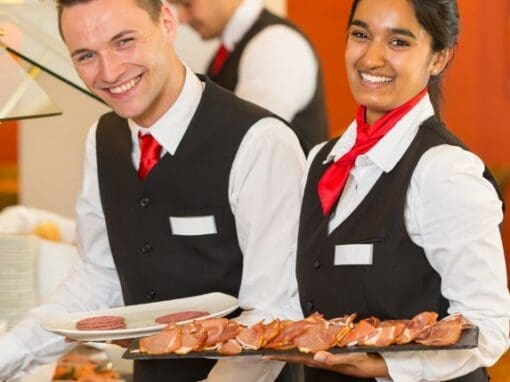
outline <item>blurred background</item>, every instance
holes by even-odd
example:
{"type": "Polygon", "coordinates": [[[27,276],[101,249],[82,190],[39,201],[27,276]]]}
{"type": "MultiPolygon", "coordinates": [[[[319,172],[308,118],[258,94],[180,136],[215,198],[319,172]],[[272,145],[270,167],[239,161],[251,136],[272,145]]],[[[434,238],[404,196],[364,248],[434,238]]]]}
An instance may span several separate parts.
{"type": "MultiPolygon", "coordinates": [[[[84,140],[89,127],[108,108],[88,94],[75,74],[64,46],[58,36],[56,17],[53,2],[49,0],[0,0],[0,51],[4,51],[2,42],[12,51],[10,55],[43,90],[62,112],[59,116],[33,119],[13,120],[0,123],[0,210],[6,206],[19,205],[51,212],[72,222],[75,202],[80,188],[84,140]]],[[[495,174],[504,194],[506,205],[510,206],[510,150],[508,142],[510,134],[504,112],[510,110],[510,0],[459,0],[462,26],[459,44],[454,59],[445,76],[445,99],[443,117],[448,126],[460,137],[469,148],[480,156],[495,174]]],[[[306,33],[316,47],[324,72],[331,137],[339,135],[353,118],[356,107],[351,97],[345,78],[343,55],[345,44],[345,29],[351,1],[345,0],[265,0],[266,5],[275,12],[286,15],[306,33]]],[[[204,43],[193,31],[183,25],[178,32],[176,47],[181,58],[195,71],[202,72],[217,48],[217,41],[204,43]]],[[[510,262],[510,223],[506,222],[502,227],[507,259],[507,269],[510,262]]],[[[500,375],[510,376],[510,367],[500,375]]],[[[0,96],[8,91],[0,85],[0,96]]],[[[510,380],[497,377],[495,381],[510,380]]],[[[40,219],[31,220],[41,223],[40,219]]]]}

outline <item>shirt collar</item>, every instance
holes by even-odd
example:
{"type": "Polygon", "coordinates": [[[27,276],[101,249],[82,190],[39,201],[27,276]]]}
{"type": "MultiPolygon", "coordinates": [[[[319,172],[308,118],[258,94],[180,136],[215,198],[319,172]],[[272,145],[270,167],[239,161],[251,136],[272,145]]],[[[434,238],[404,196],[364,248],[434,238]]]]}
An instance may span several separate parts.
{"type": "Polygon", "coordinates": [[[180,94],[175,102],[160,119],[151,126],[146,128],[138,125],[129,118],[128,122],[131,132],[133,144],[138,146],[138,132],[145,134],[150,132],[153,136],[162,146],[166,152],[174,155],[193,117],[200,102],[205,85],[186,65],[186,71],[184,84],[180,94]]]}
{"type": "Polygon", "coordinates": [[[230,18],[225,27],[221,38],[222,42],[229,51],[233,50],[235,46],[243,37],[253,25],[255,23],[263,9],[263,4],[261,0],[244,0],[238,7],[231,18],[230,18]]]}
{"type": "MultiPolygon", "coordinates": [[[[390,172],[401,158],[414,138],[421,124],[435,114],[428,94],[411,110],[370,150],[365,154],[359,157],[367,156],[376,165],[381,168],[384,172],[390,172]]],[[[356,121],[353,121],[342,136],[333,147],[323,164],[325,164],[339,159],[352,148],[356,139],[356,121]]]]}

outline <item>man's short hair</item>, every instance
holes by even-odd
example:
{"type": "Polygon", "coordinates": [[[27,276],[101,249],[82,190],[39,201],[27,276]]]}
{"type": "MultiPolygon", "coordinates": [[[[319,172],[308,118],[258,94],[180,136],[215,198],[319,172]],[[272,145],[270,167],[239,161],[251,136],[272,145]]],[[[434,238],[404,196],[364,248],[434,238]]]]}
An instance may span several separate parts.
{"type": "MultiPolygon", "coordinates": [[[[146,11],[154,22],[157,22],[159,19],[161,14],[162,0],[134,0],[138,5],[138,6],[146,11]]],[[[62,30],[61,25],[61,18],[63,10],[78,4],[87,3],[91,1],[97,1],[95,0],[57,0],[58,22],[59,31],[62,38],[63,38],[62,30]]]]}

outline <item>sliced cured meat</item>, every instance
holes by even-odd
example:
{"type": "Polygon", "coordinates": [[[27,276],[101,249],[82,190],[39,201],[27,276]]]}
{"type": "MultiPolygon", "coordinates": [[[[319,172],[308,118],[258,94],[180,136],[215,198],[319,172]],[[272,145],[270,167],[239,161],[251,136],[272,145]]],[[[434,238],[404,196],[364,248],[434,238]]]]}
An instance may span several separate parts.
{"type": "Polygon", "coordinates": [[[429,327],[437,322],[438,313],[432,312],[423,312],[413,317],[407,324],[403,332],[396,340],[396,344],[404,344],[412,342],[421,332],[425,330],[429,327]]]}
{"type": "Polygon", "coordinates": [[[126,323],[124,318],[119,316],[110,316],[107,315],[103,316],[98,316],[86,318],[81,320],[77,321],[75,325],[78,330],[107,330],[122,329],[126,328],[126,323]]]}
{"type": "Polygon", "coordinates": [[[341,337],[337,344],[338,347],[349,346],[353,346],[358,344],[360,340],[368,336],[376,331],[376,326],[373,325],[378,323],[374,319],[370,318],[370,319],[361,320],[360,322],[356,323],[352,329],[345,335],[341,337]]]}
{"type": "Polygon", "coordinates": [[[326,321],[315,323],[306,328],[305,332],[293,339],[296,348],[297,346],[302,353],[315,353],[322,350],[327,350],[336,345],[336,335],[341,328],[326,321]]]}
{"type": "Polygon", "coordinates": [[[207,338],[204,347],[209,348],[214,345],[217,345],[219,338],[221,334],[225,329],[229,322],[229,320],[225,318],[214,318],[210,319],[207,319],[200,321],[200,324],[207,334],[207,338]]]}
{"type": "Polygon", "coordinates": [[[239,343],[244,349],[256,350],[260,349],[265,342],[265,328],[262,322],[260,322],[249,327],[241,327],[239,331],[236,335],[236,339],[239,343]]]}
{"type": "Polygon", "coordinates": [[[217,350],[219,354],[225,355],[229,355],[231,356],[239,354],[242,352],[242,348],[240,344],[234,339],[231,339],[225,342],[224,342],[219,345],[217,350]]]}
{"type": "Polygon", "coordinates": [[[406,322],[402,321],[395,320],[391,321],[386,321],[380,322],[373,333],[369,334],[358,342],[359,345],[375,346],[376,347],[388,346],[395,343],[396,339],[401,335],[406,327],[406,322]]]}
{"type": "Polygon", "coordinates": [[[182,335],[181,328],[177,326],[173,326],[173,327],[151,336],[142,338],[139,341],[140,351],[148,354],[155,355],[159,355],[173,353],[182,346],[182,335]]]}
{"type": "Polygon", "coordinates": [[[461,335],[463,323],[463,317],[460,315],[452,315],[454,316],[449,316],[431,326],[420,334],[415,340],[415,342],[428,346],[446,346],[455,344],[461,335]]]}
{"type": "Polygon", "coordinates": [[[207,334],[207,338],[203,347],[210,348],[218,344],[234,338],[239,331],[240,327],[237,323],[224,318],[215,318],[201,321],[200,320],[200,324],[207,334]]]}
{"type": "Polygon", "coordinates": [[[266,344],[273,340],[279,333],[281,329],[282,325],[281,321],[277,319],[276,319],[267,324],[264,324],[264,336],[262,344],[262,347],[266,344]]]}
{"type": "Polygon", "coordinates": [[[210,315],[210,312],[196,311],[185,311],[181,312],[178,312],[165,315],[156,318],[154,322],[161,324],[165,324],[184,321],[198,318],[210,315]]]}
{"type": "Polygon", "coordinates": [[[313,322],[305,320],[295,321],[285,320],[287,321],[280,321],[281,324],[279,333],[270,341],[264,345],[264,348],[271,349],[278,349],[282,350],[294,348],[295,346],[293,339],[297,337],[304,333],[309,326],[314,324],[313,322]]]}
{"type": "Polygon", "coordinates": [[[192,322],[182,327],[181,347],[174,351],[176,352],[174,353],[183,355],[202,349],[206,341],[207,337],[207,332],[200,324],[196,322],[192,322]]]}

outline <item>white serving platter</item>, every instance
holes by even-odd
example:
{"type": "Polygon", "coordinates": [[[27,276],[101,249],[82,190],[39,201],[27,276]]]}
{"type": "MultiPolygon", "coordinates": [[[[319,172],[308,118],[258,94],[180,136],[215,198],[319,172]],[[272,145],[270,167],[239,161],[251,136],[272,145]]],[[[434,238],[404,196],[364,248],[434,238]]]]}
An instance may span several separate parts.
{"type": "MultiPolygon", "coordinates": [[[[147,336],[161,331],[166,325],[156,323],[155,318],[168,314],[186,311],[200,311],[209,312],[209,315],[197,319],[202,319],[225,316],[237,309],[239,305],[237,298],[220,292],[214,292],[196,296],[158,302],[120,307],[94,311],[74,313],[64,315],[44,317],[40,322],[44,329],[77,341],[103,341],[136,338],[147,336]],[[107,330],[76,330],[76,322],[85,318],[104,315],[120,316],[125,318],[127,328],[123,329],[107,330]]],[[[183,324],[193,320],[178,322],[183,324]]]]}

